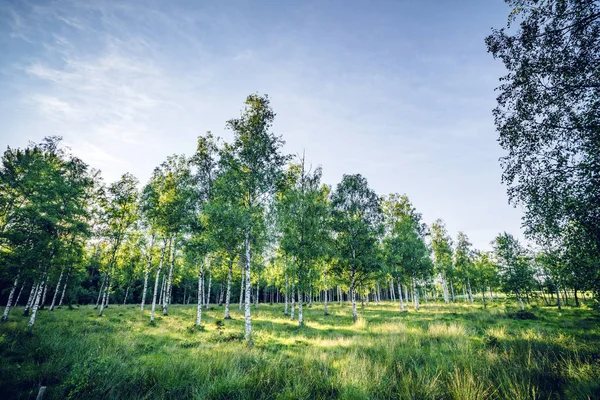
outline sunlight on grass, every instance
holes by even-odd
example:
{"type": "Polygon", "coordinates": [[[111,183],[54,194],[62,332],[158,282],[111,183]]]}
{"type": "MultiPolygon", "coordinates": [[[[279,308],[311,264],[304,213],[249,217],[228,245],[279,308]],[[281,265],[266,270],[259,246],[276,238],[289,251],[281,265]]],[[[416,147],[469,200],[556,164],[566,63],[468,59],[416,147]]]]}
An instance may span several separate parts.
{"type": "Polygon", "coordinates": [[[597,325],[587,324],[584,332],[581,328],[582,312],[592,320],[593,311],[578,311],[577,317],[558,317],[554,309],[540,309],[536,312],[544,317],[534,323],[507,318],[501,306],[475,309],[462,304],[450,305],[430,303],[417,312],[399,313],[396,303],[369,304],[359,311],[360,318],[354,324],[349,306],[330,305],[330,315],[325,317],[319,304],[305,310],[305,326],[301,327],[282,313],[282,305],[263,306],[253,314],[254,347],[246,346],[243,339],[243,314],[234,308],[231,320],[225,320],[218,330],[216,320],[222,321],[223,307],[215,307],[203,312],[202,329],[194,328],[195,306],[170,306],[168,316],[157,315],[155,326],[149,325],[149,312],[134,306],[110,306],[100,319],[93,308],[58,309],[53,313],[41,313],[35,329],[30,335],[17,311],[0,328],[0,387],[6,398],[31,398],[41,382],[48,386],[47,399],[72,398],[235,398],[374,398],[441,398],[464,399],[493,398],[549,398],[560,392],[566,398],[593,398],[600,390],[600,375],[596,360],[600,341],[600,331],[597,325]]]}

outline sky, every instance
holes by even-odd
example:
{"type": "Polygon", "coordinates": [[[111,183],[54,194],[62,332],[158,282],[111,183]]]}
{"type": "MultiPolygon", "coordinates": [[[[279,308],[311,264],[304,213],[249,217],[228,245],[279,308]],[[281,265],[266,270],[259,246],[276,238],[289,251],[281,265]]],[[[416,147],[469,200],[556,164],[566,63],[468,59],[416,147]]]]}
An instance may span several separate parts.
{"type": "Polygon", "coordinates": [[[74,154],[99,170],[108,183],[129,171],[145,184],[154,168],[173,153],[192,155],[198,136],[209,130],[227,140],[232,137],[224,122],[239,115],[247,94],[268,94],[277,117],[272,130],[286,141],[285,152],[298,155],[304,151],[309,162],[323,167],[323,182],[336,186],[344,174],[361,173],[379,194],[406,193],[428,224],[441,217],[454,239],[458,231],[464,231],[477,249],[487,250],[496,234],[506,231],[520,237],[522,209],[509,205],[498,159],[505,154],[498,144],[492,115],[499,78],[506,73],[502,65],[485,51],[484,36],[506,24],[509,8],[502,0],[394,0],[354,1],[346,0],[108,1],[62,1],[0,0],[0,147],[21,147],[51,135],[61,135],[74,154]]]}

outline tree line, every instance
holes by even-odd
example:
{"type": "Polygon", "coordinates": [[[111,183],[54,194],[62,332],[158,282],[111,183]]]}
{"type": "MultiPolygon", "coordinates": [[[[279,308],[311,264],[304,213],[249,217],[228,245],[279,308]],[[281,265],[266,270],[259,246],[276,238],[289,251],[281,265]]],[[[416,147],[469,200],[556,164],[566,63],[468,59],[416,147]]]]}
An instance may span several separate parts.
{"type": "Polygon", "coordinates": [[[1,320],[6,321],[12,308],[20,304],[32,327],[41,308],[51,311],[65,304],[94,304],[100,317],[114,303],[137,303],[154,325],[157,312],[167,317],[170,304],[196,304],[195,326],[202,325],[202,312],[212,305],[223,305],[223,319],[230,319],[235,300],[245,316],[245,339],[252,344],[252,309],[263,303],[282,303],[283,312],[303,325],[303,309],[318,301],[327,316],[329,302],[350,303],[354,320],[358,318],[357,304],[390,300],[398,303],[399,313],[431,301],[496,302],[500,293],[513,297],[522,309],[533,297],[560,306],[571,294],[578,303],[578,294],[593,289],[586,277],[588,265],[581,263],[576,246],[567,246],[561,252],[526,249],[514,236],[503,232],[493,240],[493,252],[476,251],[463,231],[453,241],[440,218],[428,226],[407,196],[394,193],[382,196],[376,193],[361,174],[345,175],[335,188],[322,183],[322,167],[311,168],[303,155],[293,157],[283,152],[284,141],[271,130],[275,115],[268,96],[249,95],[239,116],[226,122],[233,138],[229,143],[209,133],[199,137],[193,155],[172,155],[156,168],[144,186],[129,172],[113,183],[105,184],[99,173],[62,146],[60,137],[48,137],[25,148],[6,148],[0,168],[0,286],[6,306],[1,320]]]}

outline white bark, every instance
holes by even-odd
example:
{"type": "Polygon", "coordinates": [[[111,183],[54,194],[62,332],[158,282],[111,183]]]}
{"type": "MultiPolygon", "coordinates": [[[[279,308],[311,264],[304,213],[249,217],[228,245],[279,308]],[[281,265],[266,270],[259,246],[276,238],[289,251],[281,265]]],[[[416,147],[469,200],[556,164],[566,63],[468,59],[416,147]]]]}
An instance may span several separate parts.
{"type": "Polygon", "coordinates": [[[18,274],[14,281],[13,285],[8,298],[7,305],[4,310],[3,315],[1,321],[6,321],[8,317],[9,312],[12,305],[12,302],[14,294],[18,285],[19,276],[18,274]]]}
{"type": "Polygon", "coordinates": [[[323,276],[324,282],[324,288],[325,286],[323,305],[324,303],[324,315],[326,316],[328,315],[328,311],[327,307],[328,299],[327,280],[327,266],[325,263],[324,268],[323,276]]]}
{"type": "Polygon", "coordinates": [[[14,305],[17,306],[23,290],[24,288],[24,284],[22,284],[17,297],[15,301],[14,305]]]}
{"type": "Polygon", "coordinates": [[[231,319],[230,314],[230,309],[229,311],[230,304],[231,292],[232,276],[233,260],[230,260],[228,273],[227,284],[226,296],[225,309],[225,314],[224,319],[231,319]]]}
{"type": "Polygon", "coordinates": [[[151,311],[150,322],[153,323],[154,321],[155,311],[157,296],[158,288],[160,279],[160,275],[162,267],[165,252],[166,248],[166,239],[161,252],[161,257],[159,262],[159,266],[156,273],[155,283],[154,288],[152,306],[151,311]]]}
{"type": "Polygon", "coordinates": [[[289,283],[289,279],[287,273],[285,275],[285,302],[284,315],[288,315],[288,301],[289,283]]]}
{"type": "Polygon", "coordinates": [[[41,301],[39,306],[42,310],[44,307],[47,294],[48,285],[47,282],[47,278],[44,284],[41,301]]]}
{"type": "Polygon", "coordinates": [[[245,271],[246,279],[245,308],[245,337],[248,344],[253,344],[252,337],[251,312],[250,306],[251,306],[250,300],[251,286],[251,272],[250,268],[251,262],[251,253],[250,232],[248,227],[245,236],[245,271]]]}
{"type": "Polygon", "coordinates": [[[52,300],[49,310],[49,311],[53,311],[57,297],[58,292],[60,288],[60,286],[62,279],[63,275],[63,271],[62,269],[58,279],[54,294],[52,300]]]}
{"type": "Polygon", "coordinates": [[[130,286],[128,286],[126,290],[126,291],[123,304],[124,305],[126,304],[127,298],[130,290],[130,286]]]}
{"type": "Polygon", "coordinates": [[[64,283],[62,292],[58,305],[58,307],[62,306],[64,299],[68,282],[69,276],[71,274],[67,274],[67,275],[65,278],[65,283],[64,283]]]}
{"type": "Polygon", "coordinates": [[[197,305],[197,309],[196,326],[199,327],[201,323],[202,313],[203,288],[204,270],[204,266],[203,262],[200,266],[199,270],[198,279],[198,286],[197,305]]]}
{"type": "Polygon", "coordinates": [[[419,310],[419,297],[416,285],[416,280],[413,273],[412,281],[413,289],[413,301],[415,310],[419,310]]]}
{"type": "Polygon", "coordinates": [[[144,309],[147,290],[150,272],[152,257],[152,252],[154,244],[155,237],[155,233],[153,233],[151,237],[151,242],[149,250],[148,260],[145,271],[144,283],[142,295],[141,306],[141,311],[145,310],[144,309]]]}
{"type": "Polygon", "coordinates": [[[520,306],[521,311],[524,311],[524,305],[520,292],[517,292],[518,302],[519,300],[520,306]]]}
{"type": "Polygon", "coordinates": [[[34,298],[36,293],[36,291],[39,285],[40,284],[36,285],[35,281],[34,281],[26,304],[24,308],[24,311],[23,316],[28,315],[30,309],[34,298]]]}
{"type": "Polygon", "coordinates": [[[242,310],[243,300],[245,297],[244,282],[245,284],[245,273],[244,266],[242,266],[241,273],[240,289],[239,304],[239,308],[240,312],[242,310]]]}
{"type": "Polygon", "coordinates": [[[163,315],[166,316],[167,314],[167,308],[170,301],[170,289],[171,287],[174,268],[174,264],[176,251],[175,246],[175,242],[173,237],[171,237],[171,259],[170,268],[167,280],[165,283],[165,290],[163,295],[162,310],[163,315]]]}
{"type": "Polygon", "coordinates": [[[405,308],[404,306],[402,293],[402,289],[400,281],[399,280],[397,284],[398,286],[399,299],[400,307],[401,312],[405,312],[405,308]]]}
{"type": "Polygon", "coordinates": [[[209,279],[208,288],[206,292],[206,295],[205,308],[208,309],[210,302],[210,296],[212,280],[212,269],[210,269],[209,272],[209,279]]]}
{"type": "Polygon", "coordinates": [[[291,287],[291,319],[294,320],[295,310],[295,303],[294,286],[294,282],[292,282],[291,287]]]}
{"type": "Polygon", "coordinates": [[[100,300],[102,299],[102,294],[103,296],[104,289],[107,279],[108,273],[105,272],[99,292],[97,300],[94,308],[96,309],[98,308],[100,304],[100,300]]]}
{"type": "Polygon", "coordinates": [[[42,295],[42,286],[45,286],[46,280],[46,273],[44,273],[41,279],[41,281],[34,299],[33,304],[31,310],[31,316],[29,320],[28,325],[30,327],[34,326],[36,318],[37,312],[42,295]]]}
{"type": "Polygon", "coordinates": [[[259,306],[259,294],[260,276],[258,272],[257,279],[256,293],[255,300],[255,308],[258,308],[259,306]]]}
{"type": "Polygon", "coordinates": [[[303,303],[300,291],[298,291],[298,316],[299,326],[302,326],[303,324],[303,303]]]}
{"type": "Polygon", "coordinates": [[[355,277],[355,273],[354,269],[352,269],[351,274],[351,289],[350,287],[351,294],[352,310],[353,320],[355,323],[357,319],[356,300],[356,296],[355,277]]]}
{"type": "Polygon", "coordinates": [[[449,295],[448,284],[446,279],[445,274],[442,274],[442,284],[444,299],[445,303],[448,304],[449,302],[449,295]]]}
{"type": "Polygon", "coordinates": [[[107,284],[105,285],[105,289],[104,293],[103,298],[101,302],[99,313],[98,315],[101,316],[103,315],[103,311],[108,305],[108,295],[111,288],[112,281],[112,277],[108,276],[107,284]]]}

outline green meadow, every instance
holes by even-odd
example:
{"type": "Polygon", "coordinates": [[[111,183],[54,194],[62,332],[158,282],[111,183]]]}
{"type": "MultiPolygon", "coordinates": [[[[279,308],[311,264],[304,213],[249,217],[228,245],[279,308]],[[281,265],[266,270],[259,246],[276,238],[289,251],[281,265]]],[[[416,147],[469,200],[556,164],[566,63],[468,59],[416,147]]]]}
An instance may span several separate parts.
{"type": "Polygon", "coordinates": [[[600,319],[595,311],[585,306],[565,309],[531,306],[529,314],[519,314],[513,303],[496,301],[485,309],[480,305],[427,303],[418,311],[398,312],[396,303],[370,304],[360,309],[358,322],[353,324],[350,305],[330,304],[330,316],[323,316],[321,303],[304,307],[306,326],[300,327],[283,314],[283,305],[262,304],[253,312],[254,346],[250,347],[243,342],[243,317],[235,305],[231,320],[222,321],[223,307],[212,306],[204,312],[201,330],[194,328],[195,306],[171,305],[168,316],[159,316],[153,326],[149,324],[148,311],[141,312],[136,305],[111,305],[100,318],[92,306],[63,307],[52,312],[40,311],[38,324],[30,330],[19,309],[13,311],[8,322],[0,326],[0,392],[3,398],[18,399],[35,398],[40,386],[46,386],[45,399],[105,398],[142,399],[297,399],[320,398],[360,399],[589,399],[600,398],[600,319]]]}

